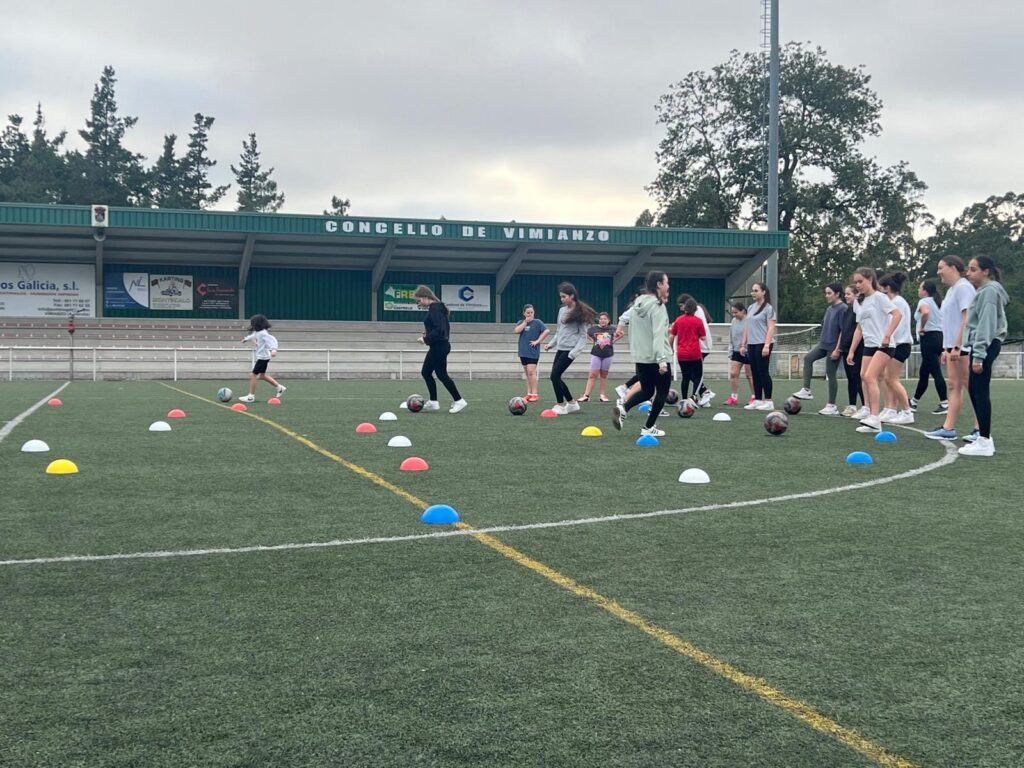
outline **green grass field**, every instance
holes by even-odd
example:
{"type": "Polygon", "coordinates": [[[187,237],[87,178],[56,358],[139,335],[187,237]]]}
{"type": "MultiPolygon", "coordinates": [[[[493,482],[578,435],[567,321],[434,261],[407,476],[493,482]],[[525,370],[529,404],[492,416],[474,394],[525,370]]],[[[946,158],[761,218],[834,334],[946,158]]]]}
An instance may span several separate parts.
{"type": "MultiPolygon", "coordinates": [[[[582,414],[542,420],[538,402],[521,418],[507,414],[506,400],[521,391],[518,382],[465,382],[465,412],[409,414],[397,403],[424,384],[415,382],[293,382],[280,408],[258,403],[241,415],[214,401],[214,382],[74,382],[60,393],[65,405],[37,409],[0,441],[0,766],[97,766],[1019,766],[1024,764],[1024,490],[1016,480],[1024,431],[1018,383],[994,384],[996,458],[950,458],[944,445],[903,429],[896,444],[884,445],[854,431],[854,422],[817,416],[820,393],[777,439],[761,428],[763,415],[731,408],[732,423],[712,423],[708,409],[689,420],[662,418],[667,435],[655,449],[634,446],[642,420],[634,413],[622,434],[611,429],[610,405],[589,402],[582,414]],[[451,504],[463,518],[459,528],[419,523],[424,504],[451,504]],[[173,407],[188,411],[169,434],[147,431],[173,407]],[[680,485],[676,477],[689,466],[707,470],[709,485],[680,485]],[[49,476],[44,469],[56,457],[76,461],[79,474],[49,476]],[[398,464],[412,454],[428,460],[428,472],[401,472],[398,464]],[[843,463],[854,449],[873,453],[871,467],[843,463]],[[21,453],[30,437],[49,442],[49,454],[21,453]],[[385,446],[396,433],[410,437],[410,450],[385,446]],[[579,436],[590,423],[605,431],[600,439],[579,436]],[[363,420],[377,424],[377,434],[354,433],[363,420]],[[399,414],[395,423],[376,420],[385,409],[399,414]],[[775,497],[839,489],[778,502],[775,497]]],[[[0,429],[60,386],[52,382],[0,383],[0,429]]],[[[931,393],[915,426],[933,428],[931,393]]]]}

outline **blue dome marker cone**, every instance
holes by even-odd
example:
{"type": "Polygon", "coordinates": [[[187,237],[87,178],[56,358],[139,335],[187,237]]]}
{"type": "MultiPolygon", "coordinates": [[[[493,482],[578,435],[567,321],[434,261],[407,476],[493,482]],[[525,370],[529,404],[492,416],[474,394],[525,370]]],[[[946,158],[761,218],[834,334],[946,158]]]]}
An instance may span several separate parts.
{"type": "Polygon", "coordinates": [[[875,435],[874,440],[878,442],[892,443],[897,442],[897,437],[894,433],[887,431],[882,431],[875,435]]]}
{"type": "Polygon", "coordinates": [[[637,439],[635,444],[638,446],[657,446],[660,444],[657,438],[652,435],[643,435],[637,439]]]}
{"type": "Polygon", "coordinates": [[[856,451],[849,454],[846,458],[846,463],[851,464],[873,464],[874,462],[873,458],[868,453],[861,451],[856,451]]]}
{"type": "Polygon", "coordinates": [[[646,413],[650,412],[651,408],[651,404],[646,402],[638,406],[638,411],[641,412],[646,413]]]}
{"type": "Polygon", "coordinates": [[[427,508],[421,515],[420,522],[428,524],[452,524],[460,521],[460,517],[458,514],[451,506],[442,504],[435,504],[427,508]]]}

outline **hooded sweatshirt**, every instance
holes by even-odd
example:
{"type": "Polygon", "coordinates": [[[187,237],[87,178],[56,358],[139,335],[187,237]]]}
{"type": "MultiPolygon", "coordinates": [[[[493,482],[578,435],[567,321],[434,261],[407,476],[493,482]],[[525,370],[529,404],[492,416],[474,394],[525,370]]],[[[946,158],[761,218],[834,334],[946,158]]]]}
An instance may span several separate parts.
{"type": "Polygon", "coordinates": [[[1005,308],[1010,298],[1000,282],[992,280],[977,290],[969,308],[965,344],[971,346],[971,356],[974,360],[983,361],[987,358],[989,346],[994,339],[1005,340],[1007,333],[1007,321],[1005,308]]]}
{"type": "Polygon", "coordinates": [[[635,363],[669,363],[672,358],[672,351],[669,344],[668,332],[669,326],[667,309],[655,295],[644,294],[635,301],[630,311],[629,337],[631,353],[635,363]]]}

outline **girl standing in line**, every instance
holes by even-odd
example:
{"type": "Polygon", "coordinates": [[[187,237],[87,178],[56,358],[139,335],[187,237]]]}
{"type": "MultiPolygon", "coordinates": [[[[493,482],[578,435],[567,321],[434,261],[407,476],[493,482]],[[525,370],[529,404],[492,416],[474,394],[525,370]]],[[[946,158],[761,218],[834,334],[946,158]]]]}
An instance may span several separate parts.
{"type": "Polygon", "coordinates": [[[919,286],[919,300],[915,314],[921,358],[918,383],[914,395],[910,400],[911,410],[916,411],[918,402],[927,390],[929,375],[933,378],[937,395],[940,401],[933,415],[943,415],[948,407],[947,388],[940,361],[943,347],[941,311],[942,297],[933,281],[923,281],[919,286]]]}
{"type": "Polygon", "coordinates": [[[746,320],[746,306],[741,302],[735,302],[730,305],[731,320],[728,352],[730,367],[729,377],[730,387],[730,396],[724,404],[733,406],[738,405],[738,398],[739,376],[742,368],[745,373],[751,393],[750,401],[754,401],[753,390],[753,384],[749,359],[739,351],[742,341],[746,320]]]}
{"type": "Polygon", "coordinates": [[[437,388],[434,376],[444,385],[454,401],[448,413],[458,413],[469,404],[462,397],[456,385],[447,372],[447,359],[451,349],[449,341],[450,331],[449,310],[427,286],[419,285],[413,294],[419,306],[427,308],[427,314],[424,320],[425,333],[418,338],[419,343],[425,344],[428,348],[421,370],[421,374],[428,388],[429,400],[424,404],[423,411],[440,411],[440,405],[437,399],[437,388]]]}
{"type": "Polygon", "coordinates": [[[590,361],[590,370],[584,394],[579,398],[577,402],[588,402],[596,380],[600,379],[600,386],[599,390],[601,402],[608,402],[607,391],[607,380],[614,353],[614,336],[615,328],[610,326],[610,316],[606,311],[598,314],[598,324],[589,328],[587,332],[588,339],[593,342],[590,361]]]}
{"type": "Polygon", "coordinates": [[[266,381],[276,387],[276,396],[281,397],[287,389],[267,373],[270,360],[278,354],[278,340],[268,332],[271,326],[266,317],[260,313],[252,317],[250,321],[249,334],[242,339],[242,343],[255,342],[256,346],[255,354],[256,360],[249,378],[249,391],[247,395],[237,398],[242,402],[251,403],[255,401],[255,393],[257,382],[261,380],[266,381]]]}
{"type": "Polygon", "coordinates": [[[680,398],[692,397],[694,405],[698,405],[700,398],[699,390],[703,382],[703,352],[700,342],[707,335],[706,324],[696,315],[698,308],[697,302],[691,297],[683,303],[683,313],[674,322],[669,332],[670,342],[675,338],[676,346],[676,358],[679,363],[682,380],[680,390],[680,398]],[[693,393],[689,395],[689,384],[693,383],[693,393]]]}
{"type": "Polygon", "coordinates": [[[825,287],[824,291],[827,307],[822,320],[819,344],[804,357],[803,366],[803,387],[793,396],[802,400],[814,399],[811,384],[814,363],[822,358],[826,358],[826,375],[828,394],[828,401],[825,407],[818,412],[822,415],[836,416],[841,414],[835,404],[838,390],[838,370],[840,363],[837,348],[844,318],[848,308],[843,300],[842,289],[838,283],[832,283],[825,287]]]}
{"type": "Polygon", "coordinates": [[[771,302],[770,290],[763,283],[755,282],[750,293],[755,302],[748,307],[747,320],[741,345],[740,352],[749,358],[753,377],[755,401],[743,407],[748,410],[772,411],[775,407],[772,398],[773,383],[770,371],[770,358],[776,327],[776,314],[771,302]]]}
{"type": "Polygon", "coordinates": [[[886,367],[884,380],[888,395],[887,400],[889,407],[883,410],[879,417],[882,422],[898,425],[906,425],[914,423],[914,417],[906,390],[901,379],[904,364],[909,357],[912,347],[911,319],[909,303],[899,294],[907,276],[900,271],[880,278],[879,283],[882,290],[900,313],[900,321],[893,336],[894,352],[886,367]]]}
{"type": "Polygon", "coordinates": [[[535,317],[535,310],[533,305],[528,304],[523,307],[523,318],[515,327],[514,332],[519,335],[518,344],[518,352],[520,361],[523,366],[528,390],[524,399],[530,403],[539,400],[537,371],[540,353],[540,345],[544,338],[549,334],[549,330],[544,323],[535,317]]]}
{"type": "MultiPolygon", "coordinates": [[[[850,346],[855,349],[860,342],[864,343],[864,360],[862,372],[862,385],[869,415],[861,420],[857,432],[876,433],[881,431],[880,410],[880,383],[884,378],[887,364],[895,352],[894,336],[902,315],[886,294],[880,291],[875,270],[868,267],[860,267],[855,272],[853,278],[856,290],[863,297],[858,316],[858,325],[850,346]]],[[[849,352],[847,361],[853,363],[853,353],[849,352]]]]}
{"type": "Polygon", "coordinates": [[[580,407],[562,378],[564,373],[587,344],[586,328],[596,320],[596,314],[590,306],[580,300],[575,286],[567,282],[562,282],[558,287],[561,306],[558,313],[557,328],[553,341],[545,345],[544,349],[549,350],[554,347],[556,352],[550,376],[557,402],[553,409],[559,416],[580,411],[580,407]]]}
{"type": "Polygon", "coordinates": [[[963,261],[958,255],[946,255],[939,260],[937,272],[943,283],[950,286],[940,309],[943,335],[943,350],[940,361],[947,366],[948,380],[948,405],[942,427],[925,434],[932,439],[956,439],[956,422],[963,404],[964,390],[968,382],[970,349],[966,345],[966,329],[969,307],[977,290],[964,276],[966,269],[963,261]]]}
{"type": "Polygon", "coordinates": [[[991,431],[991,410],[990,389],[992,369],[1007,333],[1007,321],[1005,307],[1010,299],[1000,282],[1000,272],[990,257],[978,254],[968,263],[967,278],[977,290],[968,312],[967,333],[967,342],[971,349],[968,390],[978,421],[979,434],[975,441],[960,448],[958,453],[967,456],[993,456],[995,451],[991,431]]]}
{"type": "Polygon", "coordinates": [[[853,285],[848,285],[844,290],[844,294],[847,310],[837,348],[843,361],[847,384],[849,404],[840,415],[852,418],[864,418],[870,414],[865,405],[862,389],[861,373],[864,348],[863,341],[854,348],[852,344],[857,325],[857,318],[860,308],[857,292],[853,285]],[[847,360],[852,350],[852,363],[847,360]],[[856,406],[859,398],[862,407],[856,406]]]}

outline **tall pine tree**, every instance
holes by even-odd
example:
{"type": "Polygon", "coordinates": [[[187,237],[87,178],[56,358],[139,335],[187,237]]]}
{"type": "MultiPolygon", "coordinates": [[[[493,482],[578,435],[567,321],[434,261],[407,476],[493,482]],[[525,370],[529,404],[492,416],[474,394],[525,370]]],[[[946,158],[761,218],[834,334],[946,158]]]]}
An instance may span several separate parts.
{"type": "Polygon", "coordinates": [[[243,148],[238,167],[229,166],[234,174],[238,188],[237,193],[238,211],[263,212],[276,213],[284,203],[285,196],[277,192],[277,183],[270,178],[274,168],[263,171],[261,166],[256,134],[250,132],[248,142],[242,141],[243,148]]]}
{"type": "Polygon", "coordinates": [[[335,195],[332,195],[330,210],[324,210],[323,215],[328,216],[342,217],[348,215],[347,212],[350,206],[350,199],[343,199],[335,195]]]}
{"type": "Polygon", "coordinates": [[[209,170],[218,164],[206,155],[210,129],[216,118],[195,113],[193,128],[189,136],[188,150],[181,162],[183,207],[194,209],[207,208],[217,203],[226,193],[230,185],[213,186],[208,179],[209,170]]]}
{"type": "Polygon", "coordinates": [[[177,158],[175,148],[177,138],[175,134],[165,135],[162,154],[149,172],[151,188],[151,201],[154,206],[160,208],[184,208],[188,207],[183,194],[183,172],[182,161],[177,158]]]}
{"type": "Polygon", "coordinates": [[[18,201],[16,188],[21,167],[30,150],[30,142],[21,127],[23,122],[22,116],[14,114],[8,116],[8,124],[0,135],[0,201],[18,201]]]}

